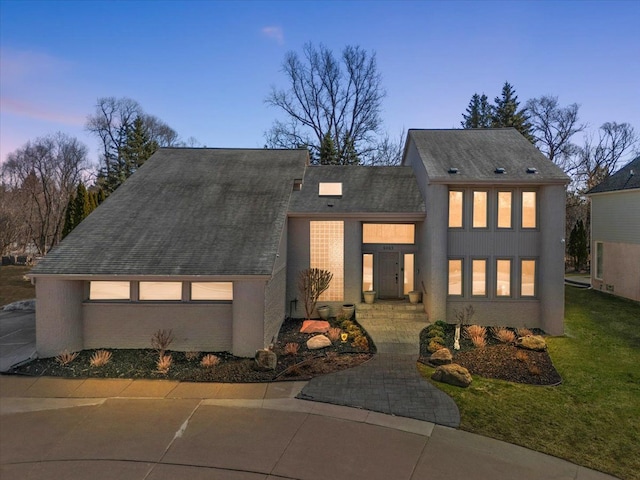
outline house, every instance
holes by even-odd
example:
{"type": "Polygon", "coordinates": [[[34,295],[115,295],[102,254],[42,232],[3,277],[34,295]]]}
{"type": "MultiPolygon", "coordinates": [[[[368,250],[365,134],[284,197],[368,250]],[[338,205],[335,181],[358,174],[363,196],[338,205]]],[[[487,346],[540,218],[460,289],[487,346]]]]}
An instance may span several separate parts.
{"type": "Polygon", "coordinates": [[[640,302],[640,155],[586,193],[591,201],[591,284],[593,288],[640,302]]]}
{"type": "Polygon", "coordinates": [[[301,317],[305,313],[295,280],[300,270],[313,267],[331,270],[334,279],[320,301],[335,308],[345,303],[360,303],[363,290],[375,290],[380,299],[403,299],[410,290],[423,291],[423,306],[430,319],[454,321],[456,312],[470,305],[475,309],[474,323],[539,327],[554,335],[563,333],[563,243],[565,191],[568,178],[514,129],[409,130],[401,167],[310,166],[307,150],[225,149],[161,149],[31,271],[37,293],[36,336],[39,356],[54,356],[61,351],[94,348],[146,348],[157,329],[173,329],[175,350],[226,351],[246,357],[273,341],[285,316],[301,317]]]}

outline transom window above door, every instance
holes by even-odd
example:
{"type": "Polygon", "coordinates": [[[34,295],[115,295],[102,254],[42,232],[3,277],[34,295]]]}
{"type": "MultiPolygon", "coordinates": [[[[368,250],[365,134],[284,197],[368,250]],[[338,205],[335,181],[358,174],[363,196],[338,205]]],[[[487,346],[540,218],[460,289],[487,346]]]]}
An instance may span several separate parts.
{"type": "Polygon", "coordinates": [[[386,224],[364,223],[362,232],[363,236],[363,243],[368,244],[415,244],[415,224],[386,224]]]}

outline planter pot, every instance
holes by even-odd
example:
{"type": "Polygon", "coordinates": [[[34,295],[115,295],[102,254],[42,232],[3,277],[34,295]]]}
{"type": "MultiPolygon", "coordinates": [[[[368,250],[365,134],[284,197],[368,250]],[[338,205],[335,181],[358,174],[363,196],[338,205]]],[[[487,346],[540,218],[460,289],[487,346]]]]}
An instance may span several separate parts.
{"type": "Polygon", "coordinates": [[[329,306],[321,306],[317,308],[317,310],[319,315],[322,320],[328,320],[330,316],[331,312],[331,311],[329,306]]]}
{"type": "Polygon", "coordinates": [[[419,303],[420,301],[421,296],[421,292],[417,291],[410,291],[408,295],[409,295],[409,299],[410,303],[415,304],[419,303]]]}
{"type": "Polygon", "coordinates": [[[342,306],[342,314],[345,318],[350,320],[353,316],[355,311],[355,305],[351,304],[345,304],[343,305],[342,306]]]}
{"type": "Polygon", "coordinates": [[[371,290],[369,291],[365,291],[363,292],[365,304],[373,304],[375,300],[376,292],[371,290]]]}

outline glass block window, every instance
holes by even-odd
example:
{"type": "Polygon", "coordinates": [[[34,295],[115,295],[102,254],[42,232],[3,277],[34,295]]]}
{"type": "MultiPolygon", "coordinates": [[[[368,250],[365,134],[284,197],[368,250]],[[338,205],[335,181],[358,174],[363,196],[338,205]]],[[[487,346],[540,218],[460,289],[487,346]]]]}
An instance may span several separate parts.
{"type": "Polygon", "coordinates": [[[191,282],[191,300],[233,300],[233,282],[191,282]]]}
{"type": "Polygon", "coordinates": [[[330,271],[333,275],[329,288],[319,297],[319,301],[343,301],[344,297],[344,222],[340,221],[310,221],[310,267],[322,269],[330,271]]]}
{"type": "Polygon", "coordinates": [[[90,287],[89,300],[130,300],[130,282],[126,281],[90,281],[90,287]]]}

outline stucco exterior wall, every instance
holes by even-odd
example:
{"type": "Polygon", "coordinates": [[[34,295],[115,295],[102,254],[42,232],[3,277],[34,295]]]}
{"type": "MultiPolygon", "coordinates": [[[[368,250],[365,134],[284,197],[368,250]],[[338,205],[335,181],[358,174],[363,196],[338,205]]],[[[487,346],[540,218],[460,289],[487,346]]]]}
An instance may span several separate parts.
{"type": "Polygon", "coordinates": [[[283,265],[274,275],[271,280],[267,283],[265,291],[264,335],[263,342],[264,346],[267,346],[275,340],[277,340],[277,335],[286,315],[285,309],[286,289],[286,266],[283,265]]]}
{"type": "Polygon", "coordinates": [[[251,280],[233,281],[233,298],[232,347],[232,354],[243,357],[253,357],[256,350],[264,348],[264,331],[265,300],[266,280],[251,280]]]}
{"type": "Polygon", "coordinates": [[[425,258],[426,270],[423,276],[425,280],[427,304],[426,308],[430,320],[435,321],[447,318],[448,241],[448,186],[435,184],[428,186],[425,202],[427,207],[425,242],[419,246],[422,253],[425,258]]]}
{"type": "Polygon", "coordinates": [[[45,277],[41,277],[36,280],[36,295],[37,299],[36,318],[36,348],[38,356],[42,358],[56,356],[65,350],[76,351],[83,349],[82,301],[84,294],[84,282],[80,281],[63,280],[45,277]]]}
{"type": "Polygon", "coordinates": [[[171,330],[175,337],[170,350],[183,351],[232,351],[232,303],[219,304],[117,303],[86,302],[82,305],[83,317],[84,349],[103,348],[151,348],[150,338],[160,329],[171,330]]]}
{"type": "Polygon", "coordinates": [[[469,305],[473,305],[474,313],[470,323],[488,326],[499,326],[543,328],[540,318],[540,313],[541,309],[540,302],[536,300],[525,300],[507,299],[503,300],[487,299],[475,299],[471,301],[463,299],[450,300],[447,301],[447,314],[446,321],[450,323],[457,323],[456,315],[456,311],[461,312],[469,305]]]}
{"type": "MultiPolygon", "coordinates": [[[[617,243],[611,242],[603,242],[603,272],[602,279],[595,278],[595,265],[592,263],[592,287],[597,290],[612,294],[640,302],[640,244],[617,243]]],[[[595,243],[592,250],[595,253],[595,243]]]]}

